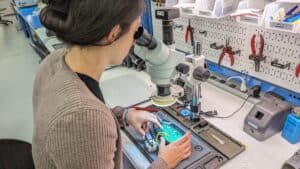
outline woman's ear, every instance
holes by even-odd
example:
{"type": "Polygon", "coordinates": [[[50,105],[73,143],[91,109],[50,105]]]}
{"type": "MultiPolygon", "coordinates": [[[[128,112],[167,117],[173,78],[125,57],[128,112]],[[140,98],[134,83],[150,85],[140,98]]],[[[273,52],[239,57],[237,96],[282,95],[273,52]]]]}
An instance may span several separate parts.
{"type": "Polygon", "coordinates": [[[107,37],[107,41],[110,43],[115,41],[118,37],[121,31],[121,29],[120,25],[115,25],[117,26],[114,26],[110,32],[107,37]]]}

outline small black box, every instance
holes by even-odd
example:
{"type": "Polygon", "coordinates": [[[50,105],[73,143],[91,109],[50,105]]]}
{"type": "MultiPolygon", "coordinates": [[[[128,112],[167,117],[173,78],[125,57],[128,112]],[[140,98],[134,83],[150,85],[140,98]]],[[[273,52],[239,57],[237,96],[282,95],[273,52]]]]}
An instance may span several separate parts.
{"type": "Polygon", "coordinates": [[[179,8],[161,8],[163,9],[159,9],[155,10],[155,15],[157,19],[166,20],[172,20],[180,17],[180,12],[179,8]]]}

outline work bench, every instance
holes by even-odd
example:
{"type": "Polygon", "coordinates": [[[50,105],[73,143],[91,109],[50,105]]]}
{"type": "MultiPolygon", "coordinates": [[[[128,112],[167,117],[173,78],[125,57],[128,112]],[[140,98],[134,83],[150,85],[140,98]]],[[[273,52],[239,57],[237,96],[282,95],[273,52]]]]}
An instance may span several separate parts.
{"type": "MultiPolygon", "coordinates": [[[[244,119],[254,105],[251,100],[247,102],[241,110],[231,118],[225,119],[205,118],[210,122],[226,133],[242,143],[246,146],[246,150],[220,168],[223,169],[256,169],[260,168],[267,169],[281,169],[284,162],[300,148],[300,144],[293,145],[287,142],[279,133],[263,142],[258,141],[243,131],[244,119]]],[[[122,67],[117,67],[104,72],[100,85],[108,105],[112,107],[118,105],[125,106],[129,106],[148,99],[156,87],[151,83],[150,78],[145,72],[138,72],[134,70],[122,67]]],[[[221,116],[229,115],[242,105],[245,100],[208,82],[202,84],[202,95],[201,102],[203,111],[217,110],[221,116]]],[[[147,168],[150,163],[139,150],[124,132],[122,132],[123,151],[127,158],[135,168],[147,168]]],[[[142,105],[146,106],[150,104],[149,102],[142,105]]]]}
{"type": "Polygon", "coordinates": [[[62,44],[62,42],[57,39],[56,36],[47,36],[46,31],[46,29],[41,23],[38,15],[41,8],[38,6],[21,7],[13,6],[13,7],[17,14],[17,18],[20,23],[26,37],[30,39],[31,45],[40,55],[42,58],[44,57],[55,50],[54,46],[58,44],[62,44]]]}

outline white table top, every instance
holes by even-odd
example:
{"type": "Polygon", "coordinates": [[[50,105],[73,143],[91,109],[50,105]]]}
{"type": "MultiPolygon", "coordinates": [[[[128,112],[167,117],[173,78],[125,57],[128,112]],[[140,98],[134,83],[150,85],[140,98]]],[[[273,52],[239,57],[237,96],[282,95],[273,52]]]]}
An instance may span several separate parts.
{"type": "MultiPolygon", "coordinates": [[[[236,157],[221,167],[221,169],[280,169],[284,162],[300,148],[300,144],[291,145],[279,133],[263,142],[258,141],[243,131],[243,127],[244,119],[253,106],[253,103],[247,102],[241,111],[231,118],[227,119],[205,118],[210,122],[237,140],[246,145],[246,150],[236,157]]],[[[112,85],[105,85],[111,88],[120,89],[127,89],[125,90],[118,90],[118,97],[124,98],[124,102],[123,106],[127,104],[133,104],[138,100],[142,101],[144,99],[140,97],[143,91],[136,91],[140,90],[131,85],[126,85],[130,79],[125,80],[121,83],[114,83],[113,79],[131,75],[140,79],[140,82],[134,81],[140,85],[145,85],[146,91],[144,94],[145,100],[148,94],[154,91],[155,87],[151,82],[149,76],[143,72],[139,72],[129,69],[120,67],[105,71],[103,75],[100,85],[104,83],[109,84],[110,80],[112,85]],[[133,93],[139,93],[140,95],[136,94],[130,94],[133,93]]],[[[244,100],[241,98],[208,83],[202,83],[202,97],[201,102],[203,111],[213,110],[217,110],[221,116],[224,116],[230,114],[240,107],[244,100]]],[[[143,155],[126,135],[122,132],[123,146],[123,151],[136,168],[146,168],[150,164],[143,155]]],[[[108,104],[115,107],[114,100],[109,100],[108,104]]],[[[104,95],[107,98],[111,97],[109,92],[104,95]]],[[[101,89],[104,91],[107,89],[103,88],[101,89]]],[[[118,104],[120,104],[120,100],[118,100],[118,104]]]]}

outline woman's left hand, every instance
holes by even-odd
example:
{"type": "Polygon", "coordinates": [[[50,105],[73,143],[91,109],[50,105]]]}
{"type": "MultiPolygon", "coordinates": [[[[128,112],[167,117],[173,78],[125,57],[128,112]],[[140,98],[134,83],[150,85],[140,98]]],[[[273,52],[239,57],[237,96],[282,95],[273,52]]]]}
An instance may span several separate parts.
{"type": "Polygon", "coordinates": [[[153,123],[160,127],[162,127],[161,126],[156,116],[153,114],[146,111],[131,109],[130,109],[128,113],[128,124],[132,126],[134,128],[141,134],[144,139],[145,135],[146,131],[147,133],[148,127],[148,122],[153,123]]]}

